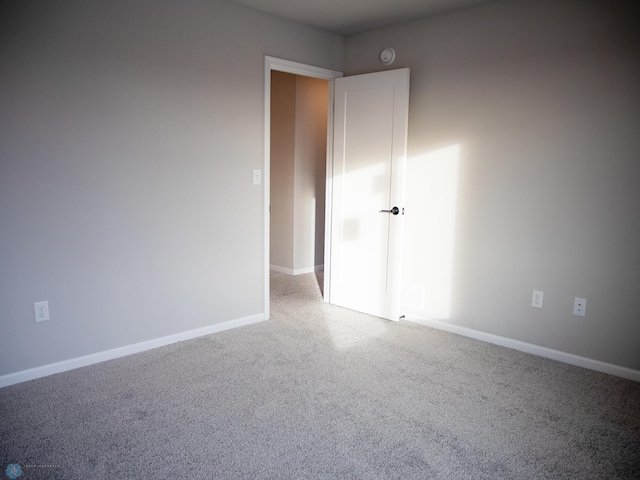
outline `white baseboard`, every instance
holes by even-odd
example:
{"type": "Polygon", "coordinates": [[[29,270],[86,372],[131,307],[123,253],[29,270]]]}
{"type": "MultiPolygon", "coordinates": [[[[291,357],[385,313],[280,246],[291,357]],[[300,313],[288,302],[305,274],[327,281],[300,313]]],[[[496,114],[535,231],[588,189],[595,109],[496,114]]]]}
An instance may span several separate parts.
{"type": "Polygon", "coordinates": [[[18,372],[0,376],[0,388],[70,370],[142,352],[175,343],[256,323],[266,320],[263,313],[254,315],[204,327],[158,338],[101,352],[38,367],[18,372]]]}
{"type": "Polygon", "coordinates": [[[324,265],[317,265],[314,267],[307,267],[299,269],[291,269],[275,265],[270,265],[270,270],[275,272],[284,273],[290,275],[298,275],[312,273],[324,270],[324,265]]]}
{"type": "MultiPolygon", "coordinates": [[[[175,343],[239,327],[261,322],[266,320],[263,314],[254,315],[163,337],[80,357],[0,376],[0,388],[47,376],[145,351],[175,343]]],[[[540,346],[439,321],[407,316],[405,320],[463,336],[570,364],[640,382],[640,371],[540,346]]]]}
{"type": "Polygon", "coordinates": [[[456,325],[449,324],[445,322],[420,318],[411,315],[407,315],[405,320],[441,330],[490,343],[573,365],[609,374],[640,382],[640,371],[580,356],[500,336],[479,331],[456,325]]]}

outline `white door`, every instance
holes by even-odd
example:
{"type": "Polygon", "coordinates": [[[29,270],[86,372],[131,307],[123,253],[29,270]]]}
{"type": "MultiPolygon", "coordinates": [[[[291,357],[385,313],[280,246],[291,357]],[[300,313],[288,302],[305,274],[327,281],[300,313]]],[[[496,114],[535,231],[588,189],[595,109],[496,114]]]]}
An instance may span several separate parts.
{"type": "Polygon", "coordinates": [[[399,320],[399,301],[404,182],[408,122],[409,68],[335,79],[335,99],[331,231],[331,249],[329,302],[341,306],[395,321],[399,320]]]}

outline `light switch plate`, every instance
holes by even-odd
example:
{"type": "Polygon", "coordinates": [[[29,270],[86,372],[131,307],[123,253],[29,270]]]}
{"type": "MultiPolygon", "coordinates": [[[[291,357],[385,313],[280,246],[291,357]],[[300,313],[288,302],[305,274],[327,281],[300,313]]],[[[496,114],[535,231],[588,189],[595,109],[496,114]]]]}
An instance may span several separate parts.
{"type": "Polygon", "coordinates": [[[262,181],[262,174],[260,169],[254,169],[253,172],[253,185],[261,185],[262,181]]]}

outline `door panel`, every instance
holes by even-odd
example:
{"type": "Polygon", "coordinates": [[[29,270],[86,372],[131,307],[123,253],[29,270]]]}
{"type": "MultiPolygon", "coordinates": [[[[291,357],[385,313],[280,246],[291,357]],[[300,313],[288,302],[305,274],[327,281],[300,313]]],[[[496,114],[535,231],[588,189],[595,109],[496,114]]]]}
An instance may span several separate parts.
{"type": "Polygon", "coordinates": [[[331,286],[329,301],[335,304],[392,320],[398,320],[399,278],[401,260],[402,214],[396,215],[379,212],[397,206],[402,209],[408,114],[409,70],[403,69],[343,78],[335,80],[335,104],[331,231],[331,286]]]}

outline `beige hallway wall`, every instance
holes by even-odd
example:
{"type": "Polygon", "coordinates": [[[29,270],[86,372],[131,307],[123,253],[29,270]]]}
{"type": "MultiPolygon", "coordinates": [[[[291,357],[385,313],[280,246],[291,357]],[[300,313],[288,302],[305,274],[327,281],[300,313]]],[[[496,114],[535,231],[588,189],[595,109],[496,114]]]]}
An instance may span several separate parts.
{"type": "Polygon", "coordinates": [[[324,207],[325,203],[328,85],[328,81],[280,72],[272,72],[271,132],[271,220],[270,265],[291,273],[310,272],[324,263],[324,207]]]}

